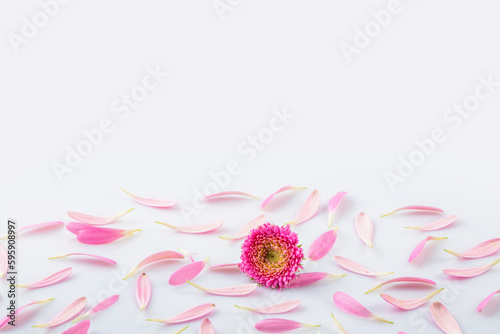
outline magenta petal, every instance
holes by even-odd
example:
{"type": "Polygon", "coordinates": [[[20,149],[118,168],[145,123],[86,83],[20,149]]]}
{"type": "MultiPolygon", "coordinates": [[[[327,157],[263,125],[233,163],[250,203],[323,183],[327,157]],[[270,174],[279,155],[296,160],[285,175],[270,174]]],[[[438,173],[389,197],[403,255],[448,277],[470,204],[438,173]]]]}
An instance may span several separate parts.
{"type": "Polygon", "coordinates": [[[417,244],[417,245],[410,256],[408,262],[411,262],[420,254],[424,247],[427,242],[427,241],[436,240],[443,240],[448,238],[446,237],[436,237],[428,236],[428,237],[417,244]]]}
{"type": "Polygon", "coordinates": [[[367,309],[352,297],[344,293],[339,291],[334,294],[333,297],[334,304],[341,310],[352,315],[365,318],[369,318],[377,321],[389,323],[394,323],[379,317],[375,315],[367,309]]]}
{"type": "Polygon", "coordinates": [[[87,334],[90,327],[90,320],[85,320],[73,326],[67,330],[60,334],[87,334]]]}
{"type": "Polygon", "coordinates": [[[481,302],[478,306],[476,310],[478,312],[482,312],[482,311],[489,302],[496,294],[500,294],[500,290],[498,290],[492,293],[481,302]]]}
{"type": "Polygon", "coordinates": [[[319,236],[312,244],[308,252],[308,256],[311,261],[316,261],[324,257],[332,248],[335,243],[337,236],[337,230],[328,230],[328,231],[319,236]]]}
{"type": "Polygon", "coordinates": [[[204,268],[208,259],[207,260],[194,262],[182,267],[174,272],[170,277],[169,284],[174,286],[181,285],[195,278],[204,268]]]}
{"type": "Polygon", "coordinates": [[[126,230],[115,229],[107,228],[99,228],[93,227],[95,228],[79,230],[77,236],[77,240],[82,243],[87,244],[95,245],[111,243],[112,242],[127,236],[133,235],[136,232],[141,231],[140,229],[126,230]]]}

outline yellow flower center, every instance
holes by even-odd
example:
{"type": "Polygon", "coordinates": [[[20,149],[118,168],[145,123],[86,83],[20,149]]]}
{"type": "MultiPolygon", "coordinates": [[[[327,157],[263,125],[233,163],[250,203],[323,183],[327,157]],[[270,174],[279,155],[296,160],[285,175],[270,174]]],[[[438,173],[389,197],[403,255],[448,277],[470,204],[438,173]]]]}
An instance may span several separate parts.
{"type": "Polygon", "coordinates": [[[269,249],[268,249],[266,254],[265,257],[268,262],[273,263],[278,263],[281,259],[281,252],[275,250],[271,248],[269,249]]]}

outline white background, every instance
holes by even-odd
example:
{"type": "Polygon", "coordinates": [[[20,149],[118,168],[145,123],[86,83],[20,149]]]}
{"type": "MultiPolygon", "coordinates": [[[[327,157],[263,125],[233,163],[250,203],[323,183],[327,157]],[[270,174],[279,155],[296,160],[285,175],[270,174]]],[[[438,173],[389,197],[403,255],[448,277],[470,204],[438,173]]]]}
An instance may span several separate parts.
{"type": "MultiPolygon", "coordinates": [[[[60,7],[58,13],[16,52],[9,40],[9,34],[22,34],[23,21],[41,10],[38,1],[6,1],[0,3],[0,107],[1,113],[0,217],[4,233],[9,216],[22,225],[58,220],[71,221],[65,212],[71,210],[105,216],[133,207],[137,208],[111,227],[142,228],[142,232],[129,239],[103,246],[85,246],[63,228],[22,233],[18,238],[19,284],[29,283],[69,266],[74,268],[69,280],[51,287],[18,293],[18,307],[32,299],[57,298],[47,306],[34,306],[18,321],[17,333],[61,333],[66,325],[50,330],[30,328],[34,324],[47,321],[63,307],[82,295],[94,299],[112,289],[121,296],[118,303],[92,320],[90,333],[170,333],[182,327],[143,321],[148,317],[165,318],[201,303],[213,302],[218,306],[210,316],[218,334],[254,333],[250,326],[258,319],[232,306],[236,303],[249,306],[277,300],[302,299],[301,307],[283,317],[309,323],[321,323],[320,334],[337,332],[328,313],[333,312],[349,333],[440,333],[430,318],[427,305],[413,312],[400,312],[374,294],[363,293],[381,280],[352,274],[338,280],[327,280],[310,287],[276,293],[260,288],[251,296],[237,298],[209,296],[189,286],[168,286],[168,275],[187,262],[155,264],[145,268],[153,283],[153,298],[147,310],[139,313],[134,294],[135,276],[123,283],[119,279],[146,255],[178,246],[198,253],[197,260],[210,256],[209,265],[238,261],[240,243],[221,240],[216,235],[230,234],[261,213],[258,201],[246,199],[217,200],[186,220],[179,207],[165,210],[141,207],[118,189],[118,185],[146,197],[171,198],[192,207],[197,189],[201,191],[212,180],[209,173],[224,170],[229,161],[238,161],[240,169],[223,189],[248,191],[263,198],[284,185],[308,186],[306,191],[284,194],[265,212],[270,221],[279,224],[290,221],[313,188],[320,190],[323,207],[315,218],[295,228],[305,249],[326,229],[328,199],[341,189],[349,192],[338,215],[339,238],[331,253],[317,264],[306,265],[305,271],[345,272],[334,263],[333,254],[344,255],[372,269],[434,279],[445,290],[439,298],[457,318],[465,333],[496,333],[500,324],[500,298],[494,299],[481,315],[474,308],[490,293],[499,289],[500,266],[483,276],[467,280],[452,280],[442,273],[442,269],[483,265],[495,258],[461,261],[441,250],[446,247],[460,252],[500,234],[498,211],[500,161],[498,157],[500,90],[494,93],[456,129],[442,119],[447,110],[475,92],[479,75],[500,81],[498,33],[498,5],[491,1],[401,1],[401,11],[348,63],[340,49],[342,42],[353,44],[355,30],[374,20],[369,12],[386,9],[388,1],[233,1],[233,7],[220,18],[211,1],[73,1],[60,7]],[[439,217],[432,214],[401,214],[379,219],[383,213],[408,204],[434,205],[460,217],[454,226],[430,235],[448,236],[450,240],[429,242],[421,257],[412,264],[406,262],[413,247],[428,234],[403,229],[403,226],[425,224],[439,217]],[[434,129],[443,128],[447,139],[392,191],[383,174],[397,171],[400,155],[406,158],[417,149],[415,141],[429,137],[434,129]],[[142,83],[147,68],[158,66],[171,75],[123,120],[111,108],[113,102],[142,83]],[[53,169],[54,162],[64,164],[68,151],[86,140],[82,132],[96,128],[103,119],[111,119],[115,129],[60,181],[53,169]],[[335,291],[348,292],[376,314],[394,321],[395,325],[375,323],[343,313],[333,305],[332,296],[335,291]],[[296,117],[252,158],[240,150],[249,147],[249,137],[265,133],[277,110],[285,109],[296,117]],[[183,224],[204,223],[223,218],[226,224],[217,232],[206,235],[183,235],[153,223],[157,220],[183,224]],[[371,215],[375,226],[374,249],[369,249],[355,236],[354,219],[361,210],[371,215]],[[116,259],[117,268],[75,258],[48,261],[48,257],[71,251],[91,252],[116,259]]],[[[203,286],[214,287],[248,282],[242,274],[203,272],[195,281],[203,286]]],[[[432,288],[387,287],[382,291],[399,298],[419,298],[431,292],[432,288]]],[[[1,308],[7,306],[6,285],[1,281],[1,308]]],[[[191,323],[187,333],[197,333],[200,319],[191,323]]],[[[317,329],[304,329],[303,333],[318,333],[317,329]]]]}

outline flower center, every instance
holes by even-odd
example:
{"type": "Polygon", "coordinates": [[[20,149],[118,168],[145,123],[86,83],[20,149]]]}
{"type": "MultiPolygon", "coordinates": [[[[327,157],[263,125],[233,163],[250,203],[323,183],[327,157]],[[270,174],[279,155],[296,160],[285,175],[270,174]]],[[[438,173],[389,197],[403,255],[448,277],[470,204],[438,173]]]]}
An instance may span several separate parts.
{"type": "Polygon", "coordinates": [[[278,263],[281,259],[281,252],[275,250],[271,248],[269,249],[268,249],[266,254],[265,257],[268,262],[273,263],[278,263]]]}

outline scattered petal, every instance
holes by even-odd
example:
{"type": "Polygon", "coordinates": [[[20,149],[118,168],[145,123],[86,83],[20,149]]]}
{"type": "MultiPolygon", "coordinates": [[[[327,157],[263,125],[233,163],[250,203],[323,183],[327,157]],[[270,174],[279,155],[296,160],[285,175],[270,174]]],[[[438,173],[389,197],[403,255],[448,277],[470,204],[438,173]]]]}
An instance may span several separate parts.
{"type": "Polygon", "coordinates": [[[430,284],[436,286],[437,284],[433,281],[428,279],[416,277],[399,277],[401,278],[396,278],[385,281],[379,284],[373,288],[366,292],[366,294],[386,285],[396,283],[417,283],[430,284]]]}
{"type": "Polygon", "coordinates": [[[389,275],[395,273],[393,272],[374,272],[355,262],[344,257],[339,256],[335,256],[335,261],[343,268],[347,270],[361,275],[374,277],[384,275],[389,275]]]}
{"type": "Polygon", "coordinates": [[[444,269],[443,272],[448,275],[456,277],[467,278],[475,277],[480,275],[483,274],[488,271],[494,266],[499,263],[500,263],[500,259],[498,259],[489,264],[477,267],[460,269],[444,269]]]}
{"type": "Polygon", "coordinates": [[[201,290],[210,294],[222,296],[242,296],[247,295],[254,291],[257,287],[259,285],[254,283],[250,284],[244,284],[232,286],[211,289],[202,287],[191,282],[187,280],[187,283],[201,290]]]}
{"type": "Polygon", "coordinates": [[[214,198],[228,196],[240,196],[249,197],[255,199],[260,200],[260,198],[252,195],[251,194],[239,191],[223,191],[225,192],[221,192],[205,196],[204,199],[204,200],[208,200],[214,198]]]}
{"type": "Polygon", "coordinates": [[[352,315],[365,318],[369,318],[377,321],[389,323],[393,324],[393,322],[384,319],[375,315],[358,302],[353,298],[345,293],[341,292],[336,292],[333,296],[333,300],[336,306],[341,310],[352,315]]]}
{"type": "Polygon", "coordinates": [[[203,270],[208,260],[208,256],[205,261],[201,261],[193,262],[176,270],[170,277],[169,284],[175,286],[181,285],[197,277],[199,273],[203,270]]]}
{"type": "Polygon", "coordinates": [[[446,334],[463,334],[458,324],[453,316],[443,304],[439,302],[435,302],[431,304],[430,309],[433,318],[438,327],[446,334]]]}
{"type": "MultiPolygon", "coordinates": [[[[53,300],[55,298],[51,298],[51,299],[40,300],[31,302],[27,304],[17,308],[14,313],[14,315],[16,315],[22,310],[25,308],[33,305],[45,303],[53,300]]],[[[8,315],[6,316],[0,320],[0,329],[3,328],[8,325],[8,323],[12,320],[10,316],[11,315],[8,315]]]]}
{"type": "Polygon", "coordinates": [[[173,206],[177,204],[177,202],[172,200],[164,199],[153,199],[137,196],[127,191],[121,187],[119,187],[119,188],[131,197],[137,202],[143,205],[152,207],[161,208],[168,208],[173,206]]]}
{"type": "Polygon", "coordinates": [[[189,321],[203,317],[213,311],[215,307],[215,304],[207,303],[195,307],[189,310],[175,316],[165,319],[146,319],[146,321],[152,321],[172,324],[185,322],[189,321]]]}
{"type": "Polygon", "coordinates": [[[140,311],[144,310],[148,305],[150,301],[152,293],[152,288],[150,280],[146,273],[142,273],[138,278],[136,282],[136,299],[140,308],[140,311]]]}
{"type": "Polygon", "coordinates": [[[370,218],[364,213],[360,213],[357,218],[356,221],[356,231],[361,240],[366,244],[371,247],[373,247],[373,242],[372,244],[374,230],[373,229],[373,224],[370,218]]]}
{"type": "Polygon", "coordinates": [[[143,259],[139,264],[134,267],[131,271],[124,279],[125,279],[131,276],[144,266],[158,261],[176,259],[184,259],[183,255],[174,251],[162,251],[153,254],[143,259]]]}
{"type": "Polygon", "coordinates": [[[380,294],[380,295],[385,301],[404,310],[412,310],[420,307],[426,303],[429,300],[444,289],[445,288],[443,288],[433,292],[425,297],[420,299],[405,300],[397,299],[393,297],[386,294],[380,294]]]}
{"type": "Polygon", "coordinates": [[[125,237],[133,235],[137,232],[141,231],[141,229],[135,229],[125,230],[106,228],[100,228],[94,227],[90,229],[83,229],[78,232],[77,236],[77,240],[82,243],[86,244],[97,245],[110,243],[125,237]]]}
{"type": "Polygon", "coordinates": [[[3,277],[4,277],[7,272],[8,268],[8,254],[6,248],[2,245],[4,244],[0,244],[0,276],[3,277]]]}
{"type": "Polygon", "coordinates": [[[115,265],[117,264],[116,261],[113,260],[108,258],[97,255],[85,253],[68,253],[66,254],[60,255],[49,258],[50,260],[53,259],[64,258],[70,256],[85,256],[90,257],[110,263],[115,265]]]}
{"type": "Polygon", "coordinates": [[[479,304],[476,310],[478,312],[482,312],[482,311],[489,302],[496,294],[500,294],[500,290],[498,290],[492,293],[479,304]]]}
{"type": "Polygon", "coordinates": [[[161,222],[156,221],[156,223],[163,225],[183,233],[193,234],[206,233],[214,230],[218,228],[223,225],[223,220],[218,220],[218,221],[211,223],[199,225],[187,226],[178,226],[167,223],[161,222]]]}
{"type": "Polygon", "coordinates": [[[262,209],[277,195],[282,192],[292,190],[298,190],[307,189],[307,187],[297,187],[289,186],[285,186],[273,193],[264,200],[262,202],[261,207],[262,209]]]}
{"type": "Polygon", "coordinates": [[[99,217],[86,214],[72,211],[68,211],[67,214],[72,218],[80,222],[85,223],[91,225],[103,225],[111,223],[115,221],[123,216],[133,210],[133,207],[132,209],[126,210],[124,211],[111,216],[103,217],[99,217]]]}
{"type": "Polygon", "coordinates": [[[445,217],[426,225],[413,227],[404,227],[410,229],[415,229],[423,231],[432,231],[442,229],[452,224],[457,220],[458,216],[459,215],[454,215],[446,217],[445,217]]]}
{"type": "Polygon", "coordinates": [[[211,322],[208,318],[204,318],[201,323],[200,328],[199,334],[215,334],[215,330],[211,322]]]}
{"type": "Polygon", "coordinates": [[[427,241],[436,240],[440,240],[449,239],[446,237],[436,237],[428,236],[427,238],[417,244],[410,256],[408,262],[411,262],[420,254],[424,247],[427,241]]]}
{"type": "Polygon", "coordinates": [[[290,311],[298,307],[301,302],[300,300],[292,300],[285,302],[281,303],[263,307],[255,308],[243,307],[236,305],[235,306],[235,307],[253,312],[253,313],[264,314],[276,314],[285,313],[290,311]]]}
{"type": "Polygon", "coordinates": [[[494,254],[500,250],[500,238],[494,238],[496,239],[491,239],[482,243],[463,253],[458,253],[450,251],[445,249],[445,251],[449,253],[458,257],[470,259],[481,258],[489,256],[494,254]]]}
{"type": "MultiPolygon", "coordinates": [[[[49,227],[65,225],[64,224],[62,221],[56,221],[54,222],[50,222],[38,223],[24,226],[17,229],[16,233],[31,229],[42,228],[49,227]]],[[[8,234],[1,237],[0,240],[8,238],[8,234]]]]}
{"type": "Polygon", "coordinates": [[[94,227],[90,225],[78,222],[71,222],[66,224],[66,229],[70,232],[76,235],[78,235],[79,232],[88,229],[99,229],[98,227],[94,227]]]}
{"type": "Polygon", "coordinates": [[[348,334],[347,332],[339,322],[334,316],[331,312],[331,315],[335,324],[339,330],[341,334],[348,334]]]}
{"type": "Polygon", "coordinates": [[[335,275],[324,272],[314,272],[310,273],[303,273],[297,274],[287,287],[289,288],[293,288],[305,286],[310,285],[325,278],[330,277],[343,277],[347,275],[345,274],[339,275],[335,275]]]}
{"type": "Polygon", "coordinates": [[[216,270],[231,269],[235,269],[239,271],[240,271],[238,263],[231,263],[229,264],[222,264],[216,265],[209,267],[209,270],[216,270]]]}
{"type": "Polygon", "coordinates": [[[329,210],[328,228],[330,228],[332,222],[334,217],[334,215],[339,205],[343,199],[347,194],[348,193],[343,191],[338,193],[330,199],[328,208],[329,210]]]}
{"type": "Polygon", "coordinates": [[[31,284],[23,285],[16,285],[17,287],[22,288],[27,288],[31,289],[36,288],[40,288],[53,285],[58,283],[62,281],[71,274],[73,268],[69,267],[68,267],[51,275],[31,284]]]}
{"type": "Polygon", "coordinates": [[[119,295],[114,295],[109,297],[98,303],[98,304],[88,311],[79,316],[78,318],[72,321],[73,323],[79,321],[88,317],[94,314],[102,311],[110,307],[115,304],[118,300],[119,299],[119,295]]]}
{"type": "Polygon", "coordinates": [[[53,318],[49,322],[42,324],[33,326],[33,327],[44,328],[49,328],[58,326],[65,323],[69,321],[78,315],[82,311],[85,306],[87,302],[86,297],[82,297],[77,299],[71,303],[62,310],[53,318]]]}
{"type": "Polygon", "coordinates": [[[268,319],[264,319],[257,322],[254,326],[258,331],[266,333],[280,333],[289,331],[304,327],[318,327],[321,325],[314,325],[302,323],[291,320],[275,318],[270,318],[268,319]]]}
{"type": "Polygon", "coordinates": [[[227,237],[223,236],[219,236],[219,238],[227,240],[236,240],[241,239],[246,237],[251,230],[265,223],[265,215],[261,215],[248,223],[244,226],[232,236],[227,237]]]}
{"type": "Polygon", "coordinates": [[[87,334],[90,327],[90,320],[86,320],[82,322],[73,326],[67,330],[62,333],[63,334],[87,334]]]}
{"type": "Polygon", "coordinates": [[[311,245],[308,252],[308,256],[311,261],[316,261],[324,257],[331,249],[334,245],[337,237],[337,229],[333,230],[329,230],[318,237],[311,245]]]}
{"type": "Polygon", "coordinates": [[[320,204],[320,195],[318,191],[314,190],[310,195],[306,201],[301,207],[292,221],[293,222],[287,223],[290,225],[298,225],[308,220],[314,216],[317,212],[319,208],[320,204]]]}
{"type": "Polygon", "coordinates": [[[413,205],[411,206],[405,206],[397,209],[381,216],[382,217],[388,216],[398,212],[401,211],[410,210],[423,211],[427,211],[441,213],[445,212],[442,209],[434,207],[429,206],[413,205]]]}

